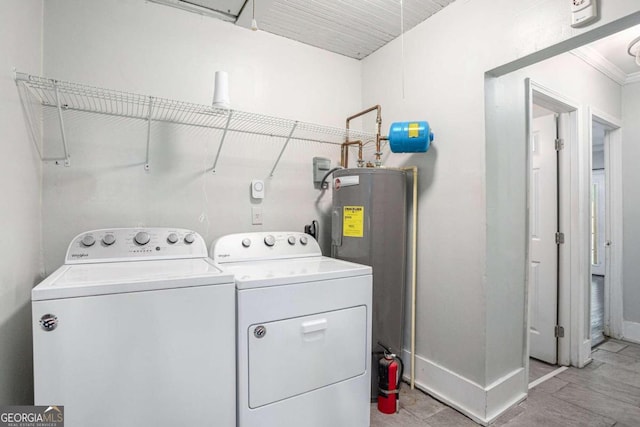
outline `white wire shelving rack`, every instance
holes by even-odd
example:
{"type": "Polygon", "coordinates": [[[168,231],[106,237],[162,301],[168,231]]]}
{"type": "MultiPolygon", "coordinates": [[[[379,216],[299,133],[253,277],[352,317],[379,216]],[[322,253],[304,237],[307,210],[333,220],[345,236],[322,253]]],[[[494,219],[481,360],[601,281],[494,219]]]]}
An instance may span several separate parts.
{"type": "Polygon", "coordinates": [[[231,109],[227,109],[103,88],[16,72],[15,76],[16,84],[22,87],[32,95],[38,103],[44,107],[56,109],[61,133],[63,158],[42,158],[42,160],[64,160],[65,167],[71,165],[64,122],[64,112],[70,110],[143,120],[147,122],[145,170],[149,170],[149,149],[151,141],[151,126],[154,121],[221,130],[220,141],[211,170],[215,173],[228,132],[233,132],[282,138],[284,143],[269,175],[273,175],[290,141],[295,140],[340,145],[347,140],[361,140],[365,145],[375,141],[375,133],[339,128],[231,109]]]}

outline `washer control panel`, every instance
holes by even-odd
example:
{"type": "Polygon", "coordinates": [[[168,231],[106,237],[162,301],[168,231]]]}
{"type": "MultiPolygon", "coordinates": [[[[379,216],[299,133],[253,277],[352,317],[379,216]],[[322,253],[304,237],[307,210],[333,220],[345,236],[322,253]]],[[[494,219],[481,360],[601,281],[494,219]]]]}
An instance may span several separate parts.
{"type": "Polygon", "coordinates": [[[244,261],[318,256],[322,256],[321,250],[315,239],[305,233],[295,232],[255,232],[226,235],[218,239],[212,244],[210,252],[213,259],[219,263],[224,263],[244,261]]]}
{"type": "Polygon", "coordinates": [[[66,264],[146,260],[155,259],[203,258],[208,256],[204,239],[194,231],[185,229],[165,228],[118,228],[93,230],[82,233],[74,238],[68,248],[66,258],[66,264]]]}

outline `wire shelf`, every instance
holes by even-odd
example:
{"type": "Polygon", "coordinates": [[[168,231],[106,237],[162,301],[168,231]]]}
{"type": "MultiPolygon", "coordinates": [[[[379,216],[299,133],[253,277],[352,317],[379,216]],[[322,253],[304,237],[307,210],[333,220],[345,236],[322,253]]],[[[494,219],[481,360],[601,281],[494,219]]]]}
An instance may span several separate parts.
{"type": "MultiPolygon", "coordinates": [[[[42,106],[58,109],[62,133],[64,138],[63,111],[70,110],[145,120],[149,122],[162,122],[216,129],[224,131],[213,168],[214,171],[227,132],[235,132],[285,138],[286,142],[280,155],[278,161],[290,140],[308,141],[328,144],[341,145],[346,139],[359,140],[366,144],[376,140],[376,133],[327,126],[237,110],[217,108],[210,106],[132,93],[58,80],[16,72],[15,78],[17,83],[27,89],[42,106]]],[[[68,154],[66,148],[66,141],[64,141],[65,163],[68,164],[68,154]]],[[[145,167],[148,169],[148,153],[145,167]]]]}

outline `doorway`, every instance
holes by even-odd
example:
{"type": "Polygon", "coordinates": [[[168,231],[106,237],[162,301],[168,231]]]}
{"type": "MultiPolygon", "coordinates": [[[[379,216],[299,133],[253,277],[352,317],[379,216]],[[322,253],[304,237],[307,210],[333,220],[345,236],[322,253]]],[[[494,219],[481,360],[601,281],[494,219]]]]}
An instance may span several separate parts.
{"type": "Polygon", "coordinates": [[[571,234],[571,182],[569,173],[570,157],[568,153],[577,145],[578,107],[563,97],[563,96],[527,79],[530,93],[529,110],[529,178],[528,182],[529,204],[529,232],[528,249],[529,255],[528,290],[529,334],[530,380],[534,380],[537,372],[542,372],[557,365],[567,365],[570,357],[570,347],[564,338],[564,327],[570,314],[570,270],[567,243],[571,234]]]}
{"type": "Polygon", "coordinates": [[[592,121],[591,189],[590,210],[590,247],[591,273],[590,300],[590,326],[591,346],[594,347],[600,344],[605,340],[604,329],[604,285],[606,273],[606,264],[607,258],[605,254],[606,249],[606,191],[604,143],[607,126],[596,121],[592,121]]]}
{"type": "Polygon", "coordinates": [[[558,322],[558,246],[556,234],[559,230],[558,181],[558,153],[555,142],[559,139],[558,114],[534,102],[533,109],[531,144],[530,207],[530,254],[529,315],[530,357],[552,365],[557,364],[557,338],[554,330],[558,322]]]}
{"type": "Polygon", "coordinates": [[[622,237],[621,174],[621,124],[619,120],[604,114],[591,111],[590,116],[592,149],[591,154],[591,168],[590,241],[589,246],[591,263],[590,310],[590,330],[591,346],[595,347],[604,341],[608,335],[619,339],[622,331],[622,313],[621,266],[622,237]]]}

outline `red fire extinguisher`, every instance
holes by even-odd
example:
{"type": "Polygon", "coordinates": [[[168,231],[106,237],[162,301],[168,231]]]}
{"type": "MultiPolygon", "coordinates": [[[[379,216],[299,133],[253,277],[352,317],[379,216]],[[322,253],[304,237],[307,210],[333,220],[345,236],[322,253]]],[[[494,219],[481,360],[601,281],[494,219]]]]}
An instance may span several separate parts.
{"type": "Polygon", "coordinates": [[[380,358],[378,364],[378,410],[383,413],[388,414],[392,414],[399,411],[399,388],[403,369],[402,360],[398,358],[385,347],[384,357],[380,358]]]}

